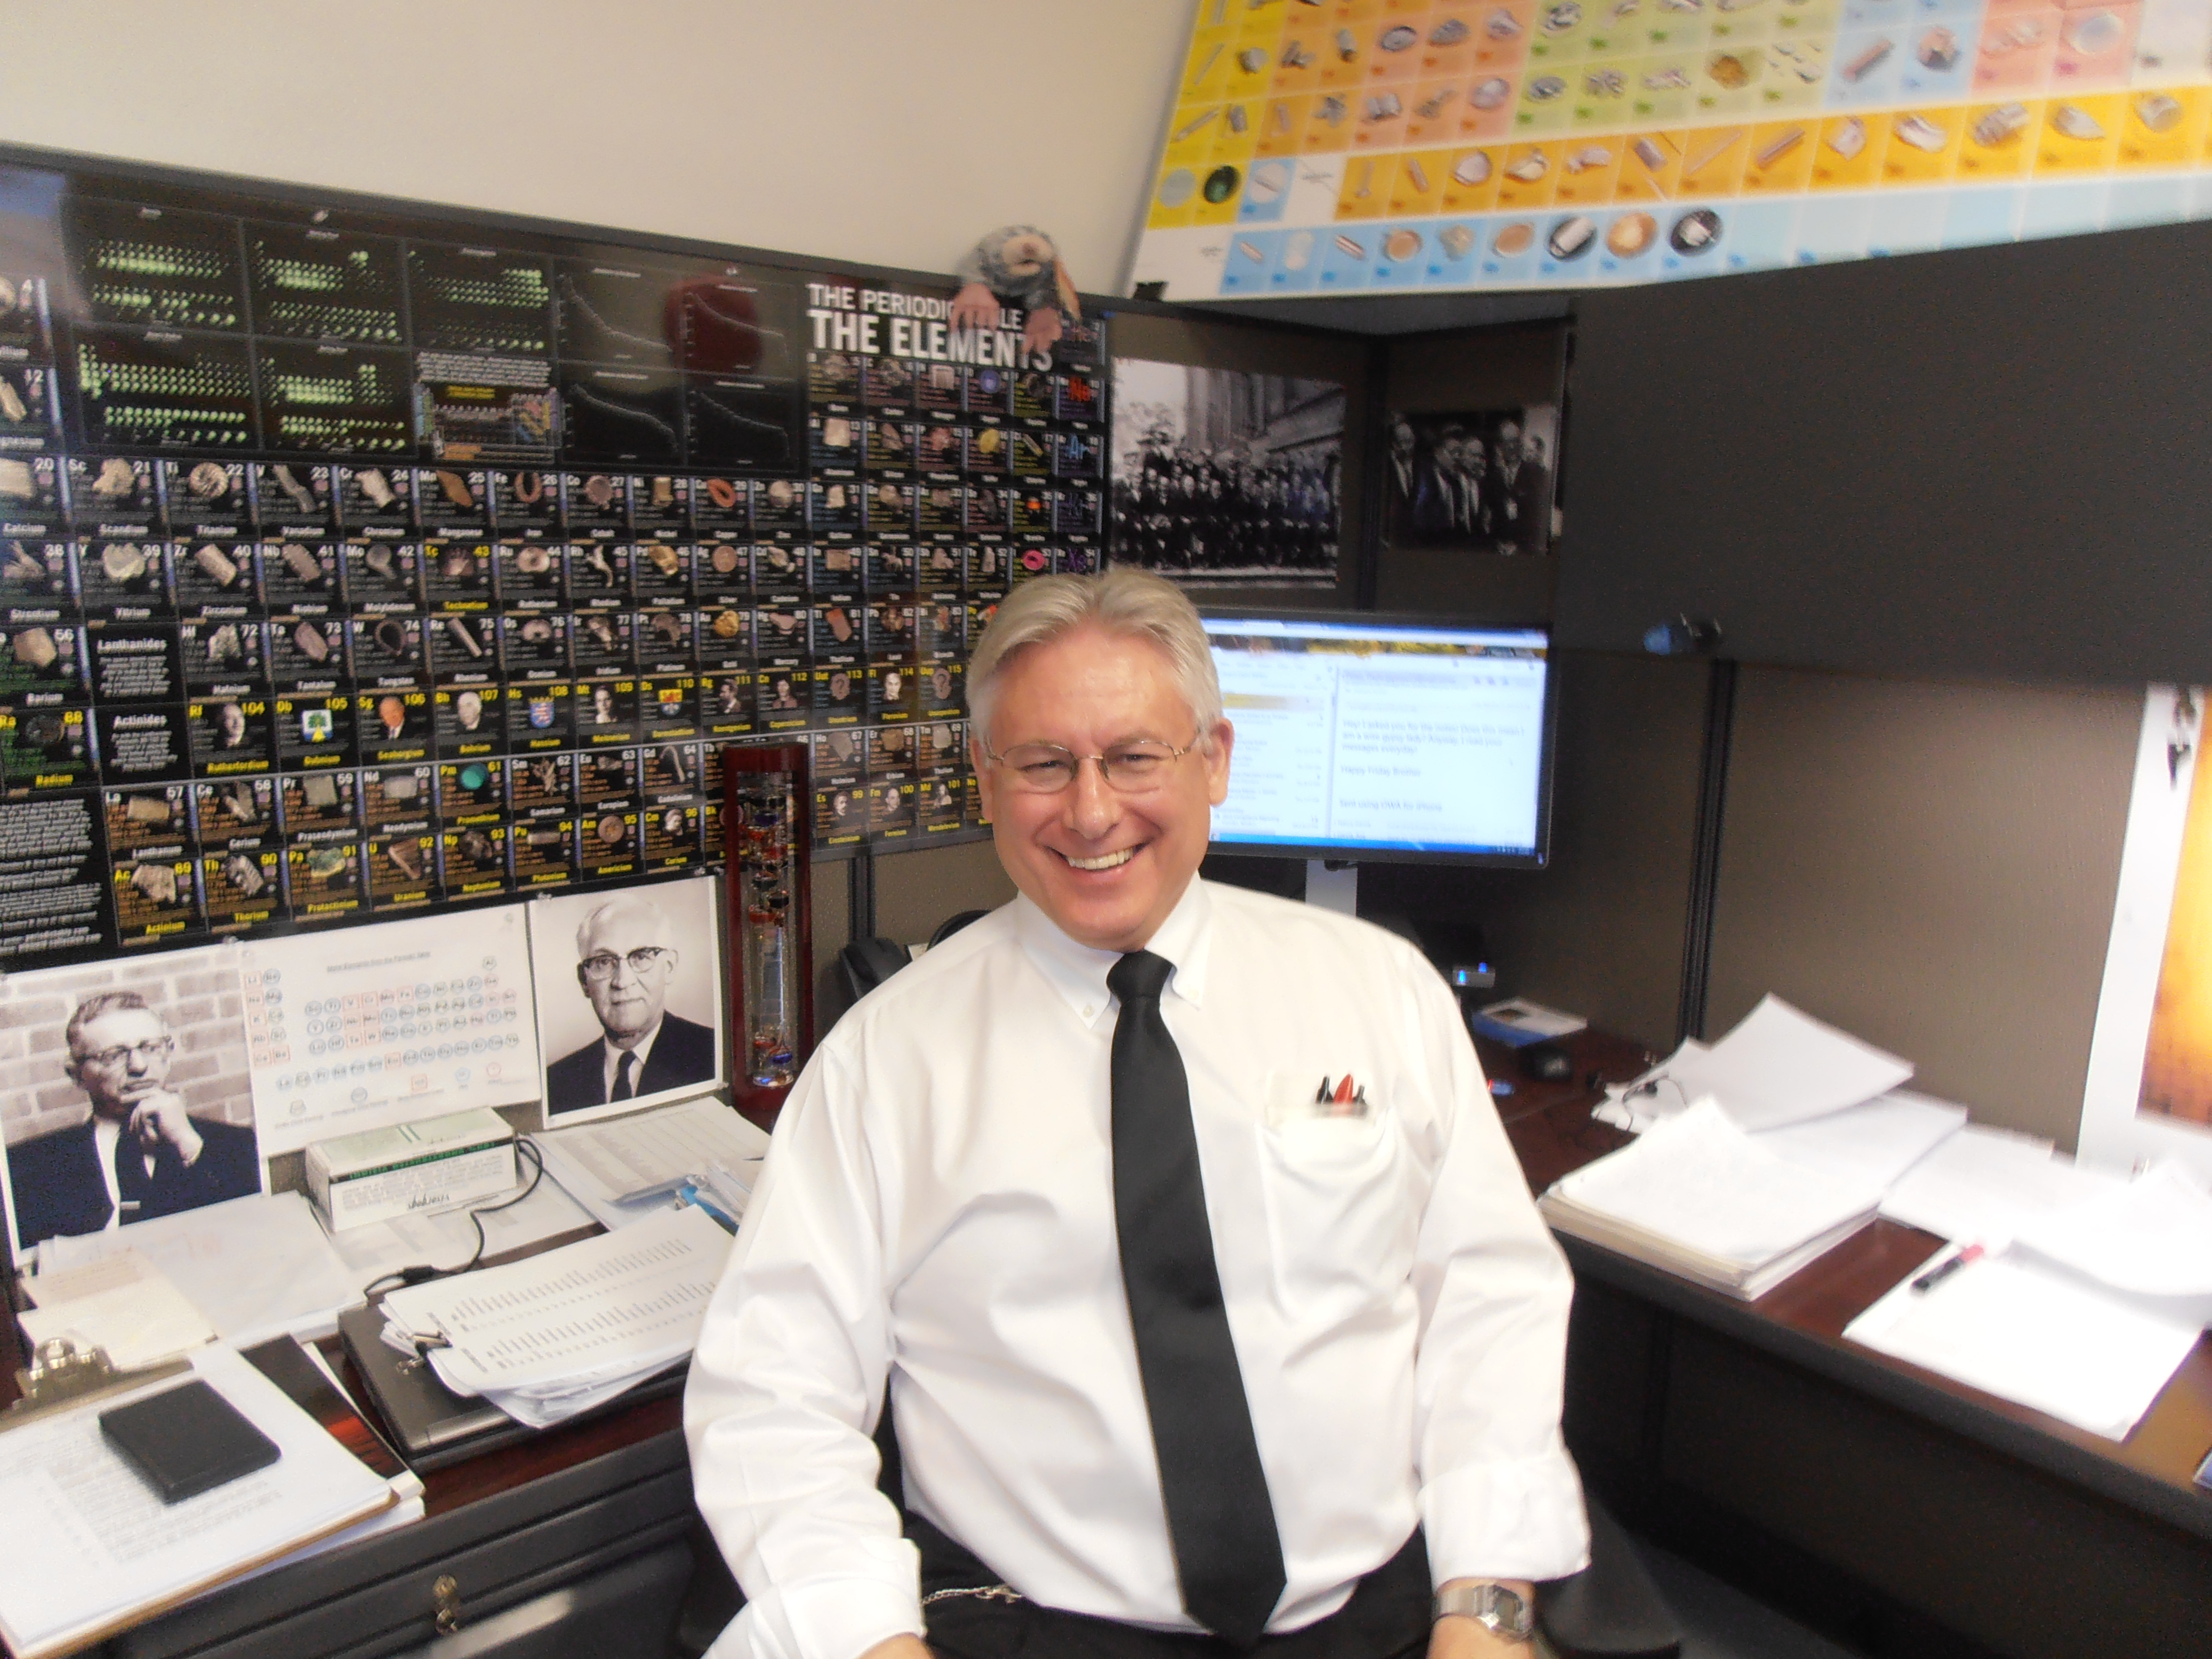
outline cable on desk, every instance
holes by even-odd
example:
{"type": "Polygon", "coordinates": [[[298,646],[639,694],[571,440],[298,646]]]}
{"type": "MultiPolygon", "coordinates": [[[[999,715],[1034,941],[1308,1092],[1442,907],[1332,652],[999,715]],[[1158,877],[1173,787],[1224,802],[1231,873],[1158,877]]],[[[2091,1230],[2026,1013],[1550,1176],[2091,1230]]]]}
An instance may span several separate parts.
{"type": "Polygon", "coordinates": [[[369,1281],[363,1288],[364,1297],[372,1301],[390,1289],[421,1284],[440,1278],[471,1271],[480,1264],[489,1247],[482,1217],[522,1204],[533,1194],[544,1176],[544,1167],[539,1149],[526,1137],[516,1139],[517,1152],[526,1153],[533,1170],[530,1180],[520,1193],[496,1203],[474,1207],[466,1212],[474,1224],[477,1240],[476,1250],[466,1262],[454,1268],[441,1268],[427,1264],[416,1264],[388,1273],[369,1281]]]}

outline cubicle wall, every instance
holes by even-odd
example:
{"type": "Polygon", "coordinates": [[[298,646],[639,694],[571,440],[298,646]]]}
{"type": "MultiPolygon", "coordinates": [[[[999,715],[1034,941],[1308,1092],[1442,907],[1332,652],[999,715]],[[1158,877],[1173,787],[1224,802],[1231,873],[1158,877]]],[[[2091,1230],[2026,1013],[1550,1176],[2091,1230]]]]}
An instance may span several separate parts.
{"type": "Polygon", "coordinates": [[[2136,681],[2212,672],[2212,570],[2203,556],[2202,526],[2212,512],[2212,428],[2200,417],[2203,366],[2212,359],[2212,311],[2203,304],[2212,224],[2197,223],[1587,295],[1577,300],[1570,450],[1573,488],[1557,617],[1567,644],[1632,651],[1647,627],[1685,611],[1720,620],[1728,653],[1744,660],[1925,676],[1963,674],[2136,681]]]}
{"type": "Polygon", "coordinates": [[[1498,994],[1530,995],[1662,1050],[1672,1046],[1686,921],[1707,665],[1608,653],[1560,653],[1560,706],[1551,864],[1542,871],[1442,869],[1413,864],[1368,866],[1359,878],[1362,914],[1392,912],[1416,919],[1479,922],[1499,976],[1498,994]]]}
{"type": "Polygon", "coordinates": [[[2074,1143],[2112,915],[2142,703],[2140,693],[2118,688],[1906,680],[1753,667],[1740,681],[1714,939],[1710,1031],[1724,1031],[1769,989],[1917,1063],[1915,1086],[1971,1106],[1976,1118],[2074,1143]]]}

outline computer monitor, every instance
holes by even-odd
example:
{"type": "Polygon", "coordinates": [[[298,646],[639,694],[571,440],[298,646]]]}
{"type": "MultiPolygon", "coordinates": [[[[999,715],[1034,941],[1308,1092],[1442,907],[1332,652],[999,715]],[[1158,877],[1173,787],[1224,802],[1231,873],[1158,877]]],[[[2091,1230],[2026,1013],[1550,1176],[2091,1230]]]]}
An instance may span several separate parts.
{"type": "Polygon", "coordinates": [[[1218,606],[1201,611],[1236,738],[1228,799],[1212,815],[1212,851],[1352,862],[1415,861],[1538,868],[1547,860],[1556,702],[1548,631],[1414,615],[1218,606]]]}

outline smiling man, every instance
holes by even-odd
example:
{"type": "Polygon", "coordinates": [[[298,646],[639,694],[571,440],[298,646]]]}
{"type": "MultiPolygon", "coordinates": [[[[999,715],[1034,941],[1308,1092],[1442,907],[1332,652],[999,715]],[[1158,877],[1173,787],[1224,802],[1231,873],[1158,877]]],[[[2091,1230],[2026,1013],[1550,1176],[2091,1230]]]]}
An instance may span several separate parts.
{"type": "Polygon", "coordinates": [[[1027,582],[1005,602],[970,665],[974,753],[1000,856],[1021,896],[895,975],[838,1023],[795,1087],[699,1345],[685,1405],[698,1501],[750,1601],[713,1650],[719,1659],[920,1659],[922,1655],[1221,1656],[1259,1648],[1285,1659],[1526,1655],[1529,1582],[1576,1571],[1587,1543],[1578,1482],[1558,1431],[1569,1276],[1524,1188],[1449,990],[1408,945],[1354,920],[1198,880],[1212,807],[1227,797],[1233,744],[1203,629],[1186,599],[1158,577],[1124,570],[1027,582]],[[887,1384],[903,1480],[879,1493],[875,1430],[887,1384]]]}
{"type": "Polygon", "coordinates": [[[661,908],[641,898],[625,896],[592,910],[578,931],[577,981],[602,1029],[600,1037],[550,1065],[546,1069],[547,1105],[555,1113],[629,1101],[690,1085],[706,1085],[715,1079],[714,1039],[711,1030],[666,1011],[668,991],[682,962],[661,908]]]}

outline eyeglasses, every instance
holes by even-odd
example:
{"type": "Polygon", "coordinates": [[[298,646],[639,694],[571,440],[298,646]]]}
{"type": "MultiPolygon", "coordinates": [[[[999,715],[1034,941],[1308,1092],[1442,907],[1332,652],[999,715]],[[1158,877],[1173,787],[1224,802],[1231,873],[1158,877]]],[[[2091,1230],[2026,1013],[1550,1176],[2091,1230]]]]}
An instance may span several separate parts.
{"type": "Polygon", "coordinates": [[[604,982],[611,979],[623,964],[626,963],[633,975],[643,975],[653,969],[673,953],[662,947],[640,947],[620,956],[607,952],[598,953],[582,959],[579,968],[586,980],[593,982],[604,982]]]}
{"type": "Polygon", "coordinates": [[[1060,745],[1048,744],[1017,744],[1002,754],[985,749],[986,756],[1006,769],[1011,784],[1025,793],[1048,794],[1061,793],[1073,783],[1085,758],[1097,763],[1103,781],[1126,795],[1146,793],[1163,787],[1175,762],[1198,746],[1195,737],[1192,744],[1179,748],[1159,740],[1139,739],[1115,745],[1103,754],[1080,756],[1060,745]]]}
{"type": "Polygon", "coordinates": [[[79,1064],[94,1064],[104,1068],[111,1068],[123,1064],[134,1055],[143,1063],[150,1065],[158,1059],[173,1052],[175,1042],[173,1036],[166,1036],[159,1038],[144,1040],[134,1045],[120,1045],[79,1055],[79,1064]]]}

